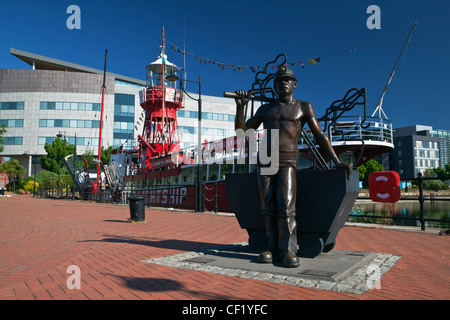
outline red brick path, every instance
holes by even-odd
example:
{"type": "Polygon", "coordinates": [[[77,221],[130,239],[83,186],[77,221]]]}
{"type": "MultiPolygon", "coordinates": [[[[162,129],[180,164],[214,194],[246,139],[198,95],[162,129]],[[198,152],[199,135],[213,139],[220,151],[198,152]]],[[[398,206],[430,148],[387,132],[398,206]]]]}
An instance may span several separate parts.
{"type": "Polygon", "coordinates": [[[450,299],[450,237],[431,232],[388,230],[376,228],[344,227],[338,235],[336,249],[370,251],[403,256],[392,269],[383,276],[380,289],[373,289],[361,295],[292,286],[162,266],[141,262],[142,260],[248,240],[246,231],[241,229],[234,217],[186,212],[146,209],[146,223],[128,223],[129,211],[128,206],[83,202],[79,201],[34,199],[30,196],[14,196],[10,198],[0,198],[0,299],[35,299],[39,300],[62,299],[114,299],[137,300],[234,299],[278,299],[450,299]],[[77,265],[81,271],[81,289],[68,289],[66,283],[70,274],[66,273],[69,265],[77,265]]]}

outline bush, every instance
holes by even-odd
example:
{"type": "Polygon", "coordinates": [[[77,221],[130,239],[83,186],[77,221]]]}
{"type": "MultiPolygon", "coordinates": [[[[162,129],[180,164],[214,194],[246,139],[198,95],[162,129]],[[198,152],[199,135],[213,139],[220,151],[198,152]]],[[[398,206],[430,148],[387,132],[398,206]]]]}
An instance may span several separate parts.
{"type": "Polygon", "coordinates": [[[443,190],[448,190],[449,188],[449,186],[445,183],[440,180],[427,180],[423,181],[423,189],[426,190],[432,190],[436,191],[443,190]]]}
{"type": "Polygon", "coordinates": [[[36,174],[36,180],[39,185],[44,187],[55,186],[56,186],[57,177],[58,177],[57,173],[45,170],[36,174]],[[53,184],[53,180],[55,181],[53,184]]]}
{"type": "Polygon", "coordinates": [[[23,184],[23,189],[26,191],[30,191],[30,192],[34,191],[34,189],[35,187],[37,191],[38,190],[39,184],[40,183],[35,183],[33,182],[35,181],[31,180],[23,184]]]}

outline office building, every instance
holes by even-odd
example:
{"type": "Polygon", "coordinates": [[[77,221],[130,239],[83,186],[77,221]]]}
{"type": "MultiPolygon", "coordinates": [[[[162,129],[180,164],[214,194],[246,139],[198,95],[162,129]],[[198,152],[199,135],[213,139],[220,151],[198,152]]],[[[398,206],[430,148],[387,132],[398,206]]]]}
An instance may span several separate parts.
{"type": "Polygon", "coordinates": [[[424,173],[426,169],[441,167],[445,164],[445,143],[448,142],[448,131],[440,130],[435,130],[430,126],[417,125],[395,129],[394,140],[395,149],[391,154],[391,165],[390,169],[401,173],[401,178],[405,178],[416,177],[419,172],[424,173]],[[447,132],[447,136],[438,134],[447,132]]]}

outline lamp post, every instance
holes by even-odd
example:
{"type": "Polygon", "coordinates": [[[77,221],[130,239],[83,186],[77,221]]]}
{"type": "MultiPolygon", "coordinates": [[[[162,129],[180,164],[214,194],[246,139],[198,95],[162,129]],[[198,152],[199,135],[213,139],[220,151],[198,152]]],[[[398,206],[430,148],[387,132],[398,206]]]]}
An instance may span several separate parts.
{"type": "Polygon", "coordinates": [[[198,102],[198,126],[197,143],[198,147],[197,160],[197,180],[196,191],[197,195],[196,212],[203,212],[202,200],[201,191],[201,173],[202,153],[201,132],[202,110],[201,87],[201,77],[199,74],[199,82],[185,79],[184,81],[196,83],[199,85],[199,89],[198,100],[192,97],[185,91],[182,80],[176,75],[174,74],[170,74],[165,78],[171,82],[179,81],[182,91],[190,98],[198,102]]]}
{"type": "Polygon", "coordinates": [[[36,166],[37,156],[37,152],[35,153],[34,164],[34,176],[33,191],[33,197],[35,197],[36,191],[36,166]]]}
{"type": "MultiPolygon", "coordinates": [[[[59,152],[58,153],[58,174],[57,191],[57,197],[59,197],[60,183],[60,166],[61,156],[59,152]]],[[[65,131],[63,135],[60,130],[59,133],[56,135],[60,140],[63,136],[65,141],[65,131]]]]}

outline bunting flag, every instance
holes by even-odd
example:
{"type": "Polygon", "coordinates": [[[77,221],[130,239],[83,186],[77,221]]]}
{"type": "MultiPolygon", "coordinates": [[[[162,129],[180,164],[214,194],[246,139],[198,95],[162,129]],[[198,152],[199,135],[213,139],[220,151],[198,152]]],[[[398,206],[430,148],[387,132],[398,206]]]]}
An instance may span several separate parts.
{"type": "MultiPolygon", "coordinates": [[[[218,66],[222,70],[231,69],[234,71],[238,70],[240,73],[244,70],[249,70],[254,73],[258,72],[260,70],[266,71],[264,66],[250,66],[244,65],[226,64],[222,62],[215,61],[211,59],[206,59],[185,51],[181,49],[173,44],[169,44],[171,48],[174,52],[194,57],[199,63],[206,64],[213,64],[218,66]]],[[[320,57],[317,58],[305,60],[310,62],[313,65],[315,65],[322,60],[320,57]]],[[[289,63],[291,67],[295,66],[296,64],[300,64],[301,68],[305,67],[304,61],[297,62],[293,62],[289,63]]],[[[278,66],[275,65],[268,66],[273,70],[278,66]]]]}
{"type": "MultiPolygon", "coordinates": [[[[295,66],[298,63],[303,70],[305,67],[305,61],[310,63],[312,65],[317,65],[324,57],[328,57],[337,55],[345,53],[353,53],[357,52],[357,49],[365,48],[375,43],[366,43],[356,46],[340,51],[334,52],[311,59],[307,59],[296,62],[291,62],[289,63],[291,67],[295,66]]],[[[227,70],[226,66],[236,72],[236,65],[228,64],[208,59],[201,58],[183,50],[176,46],[172,44],[170,44],[172,50],[183,55],[187,55],[195,57],[200,63],[204,63],[215,64],[220,68],[218,69],[227,70]]],[[[255,73],[261,70],[265,72],[264,67],[257,66],[255,65],[251,66],[243,65],[237,65],[238,71],[242,73],[242,69],[247,70],[251,70],[251,72],[255,73]]],[[[384,41],[385,39],[393,37],[399,35],[403,33],[401,30],[400,32],[390,35],[377,41],[378,42],[384,41]]],[[[276,66],[270,66],[273,70],[276,66]]]]}

